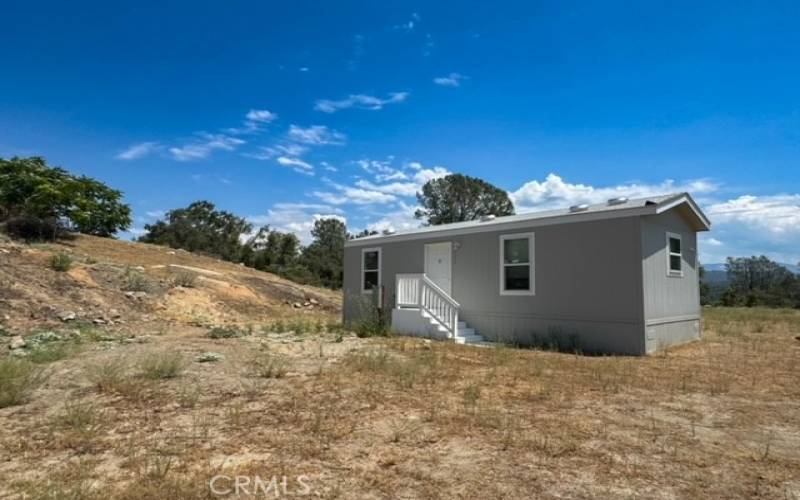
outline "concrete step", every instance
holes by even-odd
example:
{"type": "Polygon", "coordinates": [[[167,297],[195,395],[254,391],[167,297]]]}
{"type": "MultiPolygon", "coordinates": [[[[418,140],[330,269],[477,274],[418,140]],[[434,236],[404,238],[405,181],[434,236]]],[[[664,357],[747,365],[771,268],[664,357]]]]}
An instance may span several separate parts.
{"type": "Polygon", "coordinates": [[[468,345],[477,347],[490,348],[496,347],[500,344],[498,344],[494,342],[483,340],[485,341],[473,342],[469,343],[468,345]]]}
{"type": "Polygon", "coordinates": [[[453,338],[454,342],[460,344],[471,344],[476,343],[485,342],[484,336],[479,335],[473,335],[469,336],[457,336],[453,338]]]}
{"type": "Polygon", "coordinates": [[[473,328],[463,327],[460,326],[457,332],[457,336],[461,336],[465,337],[475,335],[475,331],[473,328]]]}

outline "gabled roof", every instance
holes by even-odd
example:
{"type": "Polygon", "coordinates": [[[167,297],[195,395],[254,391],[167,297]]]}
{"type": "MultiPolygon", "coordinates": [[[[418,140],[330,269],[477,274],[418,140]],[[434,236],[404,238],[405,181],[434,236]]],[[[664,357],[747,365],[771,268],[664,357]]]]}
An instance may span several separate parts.
{"type": "Polygon", "coordinates": [[[612,204],[608,202],[592,205],[575,212],[568,208],[498,217],[488,220],[477,220],[424,227],[387,234],[374,235],[346,241],[347,247],[444,236],[510,229],[609,219],[613,218],[652,215],[659,214],[671,209],[680,207],[686,214],[695,230],[700,231],[710,230],[711,223],[689,194],[685,192],[627,200],[623,203],[612,204]]]}

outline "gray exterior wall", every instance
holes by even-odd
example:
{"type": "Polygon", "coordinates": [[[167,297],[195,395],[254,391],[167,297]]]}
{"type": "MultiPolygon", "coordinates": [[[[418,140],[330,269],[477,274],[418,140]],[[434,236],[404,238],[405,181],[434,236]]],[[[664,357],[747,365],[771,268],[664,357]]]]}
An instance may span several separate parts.
{"type": "Polygon", "coordinates": [[[646,352],[644,325],[642,245],[644,241],[640,216],[523,228],[394,242],[371,241],[367,246],[352,246],[345,249],[344,266],[345,322],[358,318],[360,291],[361,253],[363,248],[378,247],[382,249],[382,281],[387,308],[395,307],[395,274],[424,272],[424,244],[451,240],[459,244],[452,261],[452,296],[461,304],[460,317],[487,339],[529,345],[556,340],[565,346],[575,344],[585,351],[642,354],[646,352]],[[500,296],[499,235],[534,232],[535,270],[535,296],[500,296]]]}
{"type": "Polygon", "coordinates": [[[697,242],[696,233],[685,217],[685,213],[680,207],[657,215],[641,217],[643,295],[646,333],[646,352],[652,352],[667,346],[700,338],[700,327],[699,272],[697,262],[697,242]],[[680,234],[682,242],[682,261],[683,276],[668,276],[666,238],[667,232],[680,234]]]}

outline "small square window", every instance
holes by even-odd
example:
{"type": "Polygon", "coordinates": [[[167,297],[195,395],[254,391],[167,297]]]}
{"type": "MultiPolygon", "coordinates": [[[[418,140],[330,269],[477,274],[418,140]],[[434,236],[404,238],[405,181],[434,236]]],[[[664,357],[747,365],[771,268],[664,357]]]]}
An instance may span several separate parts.
{"type": "Polygon", "coordinates": [[[675,272],[681,272],[682,268],[681,267],[681,257],[679,256],[671,255],[670,258],[670,271],[675,272]]]}
{"type": "Polygon", "coordinates": [[[530,268],[526,265],[520,266],[505,266],[505,289],[508,291],[530,290],[530,268]]]}
{"type": "Polygon", "coordinates": [[[364,277],[363,290],[370,290],[378,286],[379,275],[378,271],[364,271],[364,277]]]}
{"type": "Polygon", "coordinates": [[[378,267],[378,251],[370,251],[364,253],[364,266],[365,270],[376,270],[378,267]]]}
{"type": "Polygon", "coordinates": [[[506,239],[504,242],[504,264],[520,264],[529,262],[529,239],[527,238],[513,239],[506,239]]]}

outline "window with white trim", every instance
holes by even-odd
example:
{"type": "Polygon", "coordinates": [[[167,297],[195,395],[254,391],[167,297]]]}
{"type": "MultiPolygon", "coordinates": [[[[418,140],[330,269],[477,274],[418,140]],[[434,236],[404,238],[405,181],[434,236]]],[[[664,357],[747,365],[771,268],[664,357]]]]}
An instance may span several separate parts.
{"type": "Polygon", "coordinates": [[[682,242],[680,234],[666,232],[667,258],[667,263],[668,275],[673,276],[683,276],[682,267],[682,242]]]}
{"type": "Polygon", "coordinates": [[[534,233],[524,233],[522,234],[500,235],[500,295],[534,295],[534,233]]]}
{"type": "Polygon", "coordinates": [[[367,248],[362,250],[361,263],[362,274],[361,279],[362,284],[360,289],[365,293],[381,286],[381,248],[367,248]]]}

